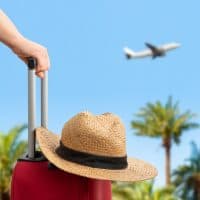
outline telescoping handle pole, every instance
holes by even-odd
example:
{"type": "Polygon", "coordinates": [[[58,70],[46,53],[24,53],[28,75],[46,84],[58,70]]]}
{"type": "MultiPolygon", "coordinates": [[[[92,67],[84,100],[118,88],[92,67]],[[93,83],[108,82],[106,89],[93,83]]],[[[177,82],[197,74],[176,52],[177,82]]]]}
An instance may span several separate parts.
{"type": "Polygon", "coordinates": [[[46,71],[45,70],[44,77],[45,78],[41,79],[41,126],[45,128],[49,127],[48,126],[48,72],[46,71]]]}
{"type": "MultiPolygon", "coordinates": [[[[28,158],[33,159],[35,158],[35,137],[36,119],[36,98],[35,69],[37,65],[37,60],[33,58],[28,58],[28,158]]],[[[46,71],[43,79],[41,79],[41,125],[45,128],[47,128],[48,118],[48,74],[46,71]]]]}

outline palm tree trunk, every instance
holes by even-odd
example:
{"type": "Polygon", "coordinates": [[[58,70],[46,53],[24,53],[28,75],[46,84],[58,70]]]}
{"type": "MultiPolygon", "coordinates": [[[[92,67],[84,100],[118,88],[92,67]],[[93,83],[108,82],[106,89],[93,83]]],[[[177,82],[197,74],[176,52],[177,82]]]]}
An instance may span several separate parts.
{"type": "Polygon", "coordinates": [[[165,149],[166,153],[165,151],[166,155],[166,184],[167,186],[170,185],[171,181],[170,180],[170,176],[171,172],[170,174],[171,168],[171,154],[170,150],[172,150],[168,147],[165,149]]]}
{"type": "Polygon", "coordinates": [[[3,192],[5,193],[1,193],[0,196],[0,200],[10,200],[10,197],[8,192],[3,192]]]}
{"type": "Polygon", "coordinates": [[[163,146],[165,149],[165,170],[166,182],[166,186],[169,186],[171,183],[170,177],[171,173],[171,139],[169,138],[165,138],[163,141],[163,146]]]}

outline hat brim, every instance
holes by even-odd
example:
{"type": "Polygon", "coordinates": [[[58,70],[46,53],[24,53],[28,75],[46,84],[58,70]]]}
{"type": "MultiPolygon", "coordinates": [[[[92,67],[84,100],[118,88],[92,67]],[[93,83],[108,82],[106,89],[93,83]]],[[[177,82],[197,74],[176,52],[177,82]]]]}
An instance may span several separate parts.
{"type": "Polygon", "coordinates": [[[41,149],[41,150],[47,159],[53,164],[60,169],[67,172],[78,175],[90,178],[106,180],[125,181],[140,181],[150,179],[156,176],[157,175],[157,171],[155,167],[148,163],[138,159],[134,158],[128,158],[128,166],[126,169],[118,170],[102,169],[90,167],[82,165],[65,160],[58,156],[56,152],[55,151],[57,147],[58,147],[60,143],[60,139],[59,136],[53,133],[47,129],[41,127],[36,129],[36,134],[37,140],[41,149]]]}

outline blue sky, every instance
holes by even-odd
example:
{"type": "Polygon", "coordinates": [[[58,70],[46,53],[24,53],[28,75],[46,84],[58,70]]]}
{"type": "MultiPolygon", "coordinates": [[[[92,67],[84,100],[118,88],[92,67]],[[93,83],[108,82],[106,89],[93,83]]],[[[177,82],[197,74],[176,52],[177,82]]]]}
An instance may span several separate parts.
{"type": "MultiPolygon", "coordinates": [[[[130,127],[130,122],[137,111],[148,102],[159,100],[165,103],[169,95],[180,102],[180,107],[183,111],[189,109],[199,115],[200,109],[200,98],[199,91],[200,79],[199,40],[200,30],[198,26],[200,15],[199,11],[200,1],[158,1],[130,0],[116,1],[112,0],[92,1],[68,1],[62,0],[54,1],[40,0],[29,1],[21,0],[15,1],[7,0],[1,2],[1,7],[15,23],[20,31],[27,37],[44,45],[48,48],[51,60],[51,68],[49,72],[49,129],[59,134],[65,121],[78,112],[87,110],[97,114],[105,112],[113,112],[120,116],[125,124],[127,131],[127,147],[129,155],[146,160],[156,165],[160,173],[155,182],[159,185],[164,185],[164,154],[160,140],[136,137],[130,127]],[[182,47],[170,53],[164,58],[155,60],[149,59],[126,61],[122,50],[125,45],[135,50],[142,50],[146,41],[156,44],[171,42],[180,42],[182,47]]],[[[6,47],[0,44],[1,72],[0,89],[1,93],[0,108],[0,129],[4,131],[15,125],[27,122],[27,74],[25,65],[6,47]]],[[[194,130],[183,134],[181,146],[172,148],[172,168],[182,163],[190,154],[190,141],[195,141],[200,147],[200,130],[194,130]]]]}

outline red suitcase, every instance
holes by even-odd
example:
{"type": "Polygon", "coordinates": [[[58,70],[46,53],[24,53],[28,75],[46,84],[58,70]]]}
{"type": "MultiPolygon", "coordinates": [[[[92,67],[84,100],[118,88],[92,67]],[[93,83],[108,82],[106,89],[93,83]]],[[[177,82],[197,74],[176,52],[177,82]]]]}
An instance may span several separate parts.
{"type": "MultiPolygon", "coordinates": [[[[35,151],[35,137],[34,133],[35,125],[35,84],[34,69],[36,64],[35,60],[30,58],[28,64],[28,106],[29,104],[28,113],[28,154],[23,159],[19,159],[14,169],[12,178],[11,191],[11,200],[111,200],[111,182],[104,180],[97,180],[83,177],[64,172],[55,167],[51,164],[43,157],[41,153],[35,151]]],[[[41,124],[43,127],[47,127],[47,86],[48,82],[47,78],[47,73],[45,73],[45,78],[41,82],[41,124]]]]}

